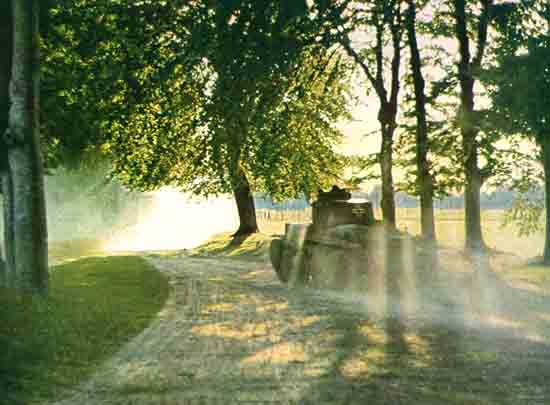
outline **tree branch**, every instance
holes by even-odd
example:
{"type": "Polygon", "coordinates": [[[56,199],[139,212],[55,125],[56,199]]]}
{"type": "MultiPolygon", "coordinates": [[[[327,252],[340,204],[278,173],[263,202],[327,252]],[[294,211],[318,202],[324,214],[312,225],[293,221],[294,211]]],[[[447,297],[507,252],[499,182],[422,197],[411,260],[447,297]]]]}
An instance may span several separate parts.
{"type": "Polygon", "coordinates": [[[350,42],[349,38],[340,41],[340,43],[346,51],[350,57],[352,57],[357,65],[359,65],[375,89],[379,97],[385,99],[385,91],[381,92],[380,91],[377,80],[373,75],[369,67],[356,51],[352,48],[350,42]]]}
{"type": "MultiPolygon", "coordinates": [[[[383,79],[383,40],[384,22],[380,23],[377,15],[375,15],[376,37],[375,55],[376,59],[376,80],[378,85],[382,88],[384,88],[383,79]]],[[[384,94],[384,100],[386,97],[384,94]]]]}
{"type": "Polygon", "coordinates": [[[391,77],[392,75],[391,85],[390,104],[395,107],[398,101],[398,97],[400,80],[399,75],[401,60],[401,41],[402,35],[401,6],[399,4],[395,14],[390,22],[391,26],[393,50],[393,56],[391,66],[391,77]]]}
{"type": "Polygon", "coordinates": [[[489,22],[489,14],[490,8],[493,4],[493,0],[482,0],[482,9],[478,24],[477,43],[477,47],[476,54],[471,64],[473,72],[479,70],[485,52],[487,40],[487,34],[489,22]]]}
{"type": "Polygon", "coordinates": [[[455,25],[456,35],[459,42],[459,50],[461,58],[459,67],[461,73],[468,70],[470,63],[470,55],[469,40],[467,30],[465,3],[465,0],[454,0],[453,2],[455,10],[455,25]]]}

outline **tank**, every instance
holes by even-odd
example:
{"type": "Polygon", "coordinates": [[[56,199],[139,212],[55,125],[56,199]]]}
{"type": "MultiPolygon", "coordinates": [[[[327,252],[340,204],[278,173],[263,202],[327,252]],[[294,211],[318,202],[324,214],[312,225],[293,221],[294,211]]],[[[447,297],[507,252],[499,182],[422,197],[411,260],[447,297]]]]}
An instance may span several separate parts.
{"type": "Polygon", "coordinates": [[[281,282],[293,285],[309,285],[321,288],[352,288],[368,284],[369,270],[376,265],[375,261],[379,260],[377,253],[381,250],[381,243],[388,244],[388,235],[379,221],[375,220],[371,203],[366,200],[353,199],[348,191],[335,186],[328,192],[320,192],[317,200],[312,205],[312,223],[286,224],[285,233],[282,237],[272,241],[270,248],[270,256],[272,264],[281,282]]]}

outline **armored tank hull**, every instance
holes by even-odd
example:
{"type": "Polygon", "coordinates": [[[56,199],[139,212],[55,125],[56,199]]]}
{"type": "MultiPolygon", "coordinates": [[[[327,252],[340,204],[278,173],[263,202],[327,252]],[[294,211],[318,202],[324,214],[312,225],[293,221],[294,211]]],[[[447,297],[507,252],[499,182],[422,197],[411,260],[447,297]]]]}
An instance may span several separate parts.
{"type": "Polygon", "coordinates": [[[383,254],[391,243],[399,243],[400,235],[386,232],[380,222],[375,220],[371,203],[363,200],[352,200],[346,191],[337,188],[328,193],[321,193],[319,200],[312,204],[313,222],[308,224],[287,224],[284,236],[272,241],[270,252],[272,264],[280,280],[291,285],[306,284],[321,288],[347,289],[368,285],[368,278],[376,277],[372,269],[377,267],[379,262],[387,260],[383,254]]]}

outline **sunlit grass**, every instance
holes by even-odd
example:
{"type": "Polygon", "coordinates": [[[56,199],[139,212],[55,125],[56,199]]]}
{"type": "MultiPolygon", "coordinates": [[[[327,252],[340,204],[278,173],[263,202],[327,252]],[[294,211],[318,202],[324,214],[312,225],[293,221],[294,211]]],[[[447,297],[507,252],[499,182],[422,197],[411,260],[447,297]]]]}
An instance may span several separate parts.
{"type": "Polygon", "coordinates": [[[272,237],[261,233],[254,234],[242,241],[237,242],[232,238],[230,233],[221,233],[213,236],[207,241],[189,252],[191,256],[214,257],[221,257],[252,261],[266,261],[269,257],[269,247],[272,237]]]}
{"type": "Polygon", "coordinates": [[[502,271],[503,277],[512,284],[515,282],[521,282],[530,284],[537,287],[539,290],[543,291],[550,292],[550,267],[538,264],[527,264],[520,266],[512,266],[502,271]]]}
{"type": "MultiPolygon", "coordinates": [[[[54,397],[64,389],[77,384],[103,361],[111,356],[126,342],[145,328],[163,305],[167,297],[169,288],[166,278],[140,257],[90,257],[53,267],[50,279],[50,293],[46,300],[17,295],[5,289],[0,290],[0,404],[33,404],[54,397]]],[[[68,256],[55,252],[61,260],[68,256]]],[[[75,248],[74,253],[88,250],[75,248]]]]}

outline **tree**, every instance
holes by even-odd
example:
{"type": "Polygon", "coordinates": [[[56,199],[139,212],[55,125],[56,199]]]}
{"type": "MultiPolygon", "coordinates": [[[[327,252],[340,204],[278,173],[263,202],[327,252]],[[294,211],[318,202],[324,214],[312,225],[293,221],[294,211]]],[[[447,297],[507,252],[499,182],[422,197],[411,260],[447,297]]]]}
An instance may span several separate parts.
{"type": "Polygon", "coordinates": [[[352,13],[356,22],[352,25],[373,28],[374,32],[370,33],[374,38],[371,49],[355,50],[348,35],[343,36],[340,42],[347,52],[361,69],[372,86],[379,100],[378,120],[381,128],[381,147],[379,156],[382,184],[382,194],[381,205],[384,222],[391,227],[396,227],[396,214],[394,194],[393,165],[393,153],[394,137],[397,126],[397,119],[399,98],[402,37],[403,31],[402,5],[401,1],[381,0],[367,3],[364,8],[358,8],[352,13]],[[384,53],[388,40],[391,51],[389,67],[384,53]],[[389,83],[385,80],[389,77],[389,83]]]}
{"type": "Polygon", "coordinates": [[[46,71],[46,108],[53,110],[47,123],[50,144],[63,145],[69,152],[81,139],[84,149],[97,146],[112,159],[114,174],[132,189],[151,190],[168,184],[199,195],[233,192],[240,211],[241,223],[238,233],[246,234],[257,230],[251,191],[268,192],[276,198],[314,192],[337,177],[342,163],[332,147],[342,137],[332,124],[346,115],[348,65],[341,54],[325,48],[315,40],[319,24],[310,20],[305,3],[263,1],[221,2],[199,3],[190,8],[178,3],[144,2],[96,3],[83,0],[77,6],[68,1],[54,9],[52,35],[46,42],[50,66],[46,71]],[[100,134],[89,143],[86,134],[100,134]],[[64,72],[62,81],[54,73],[64,72]]]}
{"type": "MultiPolygon", "coordinates": [[[[550,107],[550,6],[542,2],[527,2],[524,7],[513,10],[515,15],[506,14],[500,28],[503,35],[501,39],[502,45],[497,58],[498,66],[487,71],[484,77],[490,88],[491,99],[494,109],[492,122],[499,129],[508,133],[520,133],[536,142],[539,148],[538,158],[543,167],[545,196],[543,204],[546,208],[545,223],[545,239],[543,261],[545,265],[550,265],[550,107]],[[537,27],[534,33],[532,27],[537,27]]],[[[535,220],[542,211],[539,205],[523,198],[519,200],[516,210],[523,204],[524,210],[536,212],[535,220]]],[[[530,185],[535,179],[527,178],[522,180],[530,185]]]]}
{"type": "Polygon", "coordinates": [[[414,87],[414,91],[416,123],[416,166],[417,188],[419,192],[420,200],[421,228],[421,234],[424,239],[429,240],[435,240],[435,225],[433,199],[434,195],[434,181],[430,169],[430,164],[428,160],[429,141],[428,140],[428,128],[426,106],[425,82],[422,70],[422,65],[416,32],[416,7],[415,0],[407,0],[408,7],[405,18],[406,28],[410,53],[410,65],[414,87]]]}
{"type": "Polygon", "coordinates": [[[41,118],[43,148],[48,167],[67,166],[77,167],[88,154],[101,154],[102,145],[110,138],[110,126],[114,121],[124,122],[134,106],[156,97],[159,90],[159,81],[157,76],[172,56],[174,43],[168,43],[171,34],[188,26],[185,10],[187,1],[157,2],[148,0],[141,2],[128,1],[42,0],[50,7],[42,13],[42,52],[44,63],[42,67],[41,90],[42,99],[41,118]]]}
{"type": "Polygon", "coordinates": [[[9,85],[11,73],[12,46],[11,1],[6,1],[0,4],[0,48],[2,51],[0,58],[0,188],[3,199],[4,244],[4,253],[5,263],[0,256],[0,279],[5,278],[7,282],[9,272],[13,271],[13,246],[11,234],[11,226],[12,222],[11,209],[13,205],[11,190],[11,179],[8,171],[9,167],[8,162],[7,146],[3,135],[6,131],[8,127],[9,109],[9,85]]]}
{"type": "Polygon", "coordinates": [[[285,39],[284,29],[292,29],[292,19],[307,16],[307,8],[303,2],[296,2],[304,7],[294,16],[294,11],[274,4],[270,1],[250,2],[243,1],[239,5],[220,2],[211,8],[215,11],[213,23],[208,25],[215,30],[209,36],[211,43],[202,48],[207,51],[203,54],[217,79],[213,86],[212,95],[205,106],[208,122],[207,126],[212,129],[214,138],[226,138],[225,146],[228,152],[226,156],[228,179],[239,211],[240,225],[236,235],[245,235],[258,231],[254,204],[249,176],[242,152],[252,131],[254,115],[260,106],[258,101],[265,105],[273,101],[273,96],[265,86],[265,80],[280,79],[279,74],[284,72],[287,65],[300,45],[296,38],[285,39]],[[272,64],[279,62],[283,69],[276,69],[272,64]],[[266,9],[270,10],[271,18],[265,16],[266,9]],[[286,11],[293,12],[289,17],[286,11]],[[226,102],[231,99],[231,105],[226,102]]]}
{"type": "Polygon", "coordinates": [[[458,42],[460,59],[457,65],[460,90],[460,105],[458,113],[458,120],[462,139],[463,167],[465,178],[464,196],[465,200],[465,244],[467,250],[479,250],[485,247],[483,239],[481,224],[480,194],[482,185],[489,175],[480,169],[478,159],[479,140],[477,139],[479,132],[479,121],[480,115],[475,109],[475,97],[474,86],[479,77],[482,62],[484,58],[487,45],[487,36],[490,19],[490,10],[493,4],[493,0],[479,0],[480,11],[477,18],[472,16],[466,5],[467,0],[453,0],[453,16],[455,23],[455,36],[458,42]],[[477,35],[475,43],[476,47],[476,54],[472,56],[470,45],[470,23],[473,19],[477,35]]]}
{"type": "Polygon", "coordinates": [[[13,54],[10,84],[10,105],[8,125],[4,140],[7,151],[7,173],[9,177],[8,194],[13,194],[13,207],[8,207],[13,214],[6,225],[8,232],[12,232],[13,240],[7,239],[13,246],[9,247],[8,252],[13,249],[13,268],[9,271],[12,285],[25,292],[46,294],[48,286],[47,231],[45,209],[42,160],[40,148],[38,114],[39,108],[39,76],[40,66],[38,50],[39,46],[38,26],[39,20],[39,0],[24,0],[12,2],[13,44],[13,54]]]}

